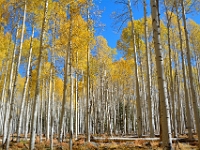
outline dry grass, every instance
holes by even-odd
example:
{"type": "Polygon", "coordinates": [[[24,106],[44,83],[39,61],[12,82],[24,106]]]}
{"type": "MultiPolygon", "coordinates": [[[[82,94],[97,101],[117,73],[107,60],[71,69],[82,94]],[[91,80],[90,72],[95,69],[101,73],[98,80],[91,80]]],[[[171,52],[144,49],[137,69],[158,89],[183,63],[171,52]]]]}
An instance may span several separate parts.
{"type": "Polygon", "coordinates": [[[24,146],[24,144],[20,142],[21,143],[17,143],[16,146],[19,148],[23,148],[24,146]]]}
{"type": "Polygon", "coordinates": [[[42,143],[36,143],[35,145],[35,149],[38,150],[44,150],[45,149],[45,145],[44,142],[40,142],[42,143]]]}
{"type": "Polygon", "coordinates": [[[190,144],[182,143],[178,143],[176,147],[177,148],[181,150],[190,150],[194,148],[196,148],[189,145],[190,144]]]}
{"type": "Polygon", "coordinates": [[[135,140],[134,143],[134,145],[138,147],[142,147],[142,146],[144,143],[144,141],[140,140],[135,140]]]}
{"type": "MultiPolygon", "coordinates": [[[[147,141],[143,140],[127,141],[113,141],[108,139],[107,136],[103,135],[104,139],[105,137],[106,139],[102,141],[92,142],[85,142],[85,136],[80,135],[78,140],[73,140],[73,150],[106,150],[104,149],[111,150],[138,150],[149,149],[162,150],[162,147],[160,147],[160,141],[147,141]]],[[[183,141],[179,142],[177,142],[173,143],[173,149],[178,150],[186,150],[197,149],[197,145],[198,145],[197,141],[183,143],[183,141]]],[[[29,141],[24,141],[22,140],[19,144],[15,141],[11,141],[10,144],[10,150],[27,150],[29,145],[29,141]]],[[[50,149],[50,141],[44,141],[40,142],[40,140],[38,136],[36,136],[35,150],[45,150],[50,149]]],[[[68,139],[66,139],[64,143],[59,143],[57,139],[55,139],[57,138],[53,139],[53,145],[55,150],[68,150],[69,148],[68,139]]],[[[187,139],[187,135],[183,135],[179,137],[181,137],[187,139]]]]}
{"type": "Polygon", "coordinates": [[[115,142],[111,142],[110,147],[108,148],[112,149],[116,149],[120,146],[115,142]]]}

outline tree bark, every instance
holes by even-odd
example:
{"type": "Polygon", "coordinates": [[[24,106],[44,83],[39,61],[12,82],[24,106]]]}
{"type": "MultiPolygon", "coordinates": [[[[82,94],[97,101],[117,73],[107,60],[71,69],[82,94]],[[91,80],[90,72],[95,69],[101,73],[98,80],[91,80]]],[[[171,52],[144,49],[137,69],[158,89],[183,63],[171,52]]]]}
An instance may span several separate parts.
{"type": "Polygon", "coordinates": [[[167,89],[164,73],[164,69],[163,60],[161,43],[160,36],[160,31],[159,12],[158,5],[159,1],[155,0],[151,0],[151,13],[152,17],[153,35],[154,45],[155,49],[156,59],[157,75],[158,81],[159,97],[161,106],[162,107],[161,114],[162,127],[163,141],[163,147],[167,149],[172,149],[171,127],[170,120],[169,110],[167,94],[167,89]]]}
{"type": "MultiPolygon", "coordinates": [[[[198,138],[200,139],[200,119],[199,112],[197,96],[196,96],[194,84],[192,72],[192,67],[191,62],[190,51],[189,40],[187,27],[186,20],[185,9],[184,4],[184,0],[181,0],[182,14],[183,23],[184,27],[186,43],[186,53],[188,65],[189,73],[189,78],[190,82],[191,90],[192,93],[191,93],[193,105],[194,112],[195,122],[198,138]]],[[[200,140],[198,139],[198,147],[200,148],[200,140]]]]}
{"type": "Polygon", "coordinates": [[[135,70],[136,82],[136,97],[137,113],[137,123],[138,133],[138,137],[142,137],[142,113],[140,99],[141,101],[140,97],[139,88],[139,80],[137,64],[137,58],[136,53],[137,55],[136,49],[135,36],[134,25],[133,21],[134,21],[132,13],[133,12],[131,7],[131,3],[130,0],[128,0],[128,4],[129,12],[131,20],[130,19],[131,23],[131,33],[133,40],[133,52],[135,64],[135,68],[134,66],[135,70]]]}
{"type": "Polygon", "coordinates": [[[186,80],[186,75],[187,71],[185,69],[185,65],[184,56],[183,47],[182,43],[183,45],[182,34],[181,27],[179,19],[178,11],[178,7],[176,3],[175,4],[176,10],[177,16],[176,14],[177,18],[176,18],[177,20],[179,33],[180,47],[181,52],[182,66],[183,73],[184,89],[185,96],[184,99],[185,97],[186,112],[187,120],[186,118],[186,123],[188,130],[188,135],[189,139],[192,139],[193,138],[192,131],[192,127],[191,122],[192,122],[191,118],[192,120],[191,115],[191,111],[189,107],[190,106],[189,97],[187,85],[186,80]]]}
{"type": "Polygon", "coordinates": [[[33,40],[34,34],[34,27],[32,27],[32,33],[30,45],[29,56],[27,65],[26,78],[23,91],[21,105],[19,106],[21,106],[19,119],[18,120],[17,136],[17,142],[20,142],[20,137],[22,126],[22,119],[24,111],[24,107],[26,96],[27,90],[29,89],[27,89],[29,84],[29,80],[31,75],[30,69],[31,65],[32,53],[33,40]]]}
{"type": "Polygon", "coordinates": [[[18,74],[18,72],[21,60],[21,55],[23,43],[24,37],[25,24],[26,18],[26,10],[27,4],[26,0],[24,2],[24,12],[23,17],[22,28],[21,35],[20,44],[17,61],[16,64],[15,74],[14,78],[12,91],[10,95],[9,96],[10,105],[10,109],[8,124],[8,129],[7,138],[6,149],[9,149],[10,137],[11,128],[13,119],[14,109],[14,102],[15,92],[14,94],[16,87],[17,80],[18,74]]]}
{"type": "Polygon", "coordinates": [[[150,61],[150,52],[148,40],[147,37],[148,39],[148,33],[147,18],[146,14],[147,14],[146,8],[147,4],[146,5],[146,0],[143,0],[144,14],[144,25],[145,41],[146,57],[146,62],[147,74],[146,78],[147,82],[147,93],[148,109],[149,110],[148,113],[149,123],[150,133],[150,137],[153,138],[154,136],[154,122],[153,109],[153,105],[151,97],[151,80],[150,75],[151,77],[151,71],[150,66],[151,68],[150,61]]]}
{"type": "Polygon", "coordinates": [[[33,103],[32,113],[31,128],[31,132],[29,148],[31,150],[33,150],[35,145],[35,137],[36,127],[37,111],[37,105],[39,101],[40,93],[40,85],[41,79],[40,79],[42,63],[41,62],[42,58],[42,54],[44,47],[44,38],[46,30],[47,17],[48,7],[48,2],[50,1],[46,0],[45,0],[44,15],[43,20],[41,33],[40,40],[39,56],[38,60],[37,69],[36,79],[37,79],[35,95],[33,103]]]}
{"type": "MultiPolygon", "coordinates": [[[[90,60],[90,43],[89,45],[90,41],[87,46],[87,91],[86,106],[86,138],[87,142],[90,142],[90,114],[89,110],[90,104],[90,75],[89,77],[90,73],[89,74],[90,68],[89,64],[90,60]]],[[[88,29],[87,28],[88,32],[90,28],[89,25],[89,9],[88,7],[87,10],[87,17],[88,29]]],[[[88,4],[87,4],[89,8],[89,6],[89,0],[88,0],[88,4]]]]}

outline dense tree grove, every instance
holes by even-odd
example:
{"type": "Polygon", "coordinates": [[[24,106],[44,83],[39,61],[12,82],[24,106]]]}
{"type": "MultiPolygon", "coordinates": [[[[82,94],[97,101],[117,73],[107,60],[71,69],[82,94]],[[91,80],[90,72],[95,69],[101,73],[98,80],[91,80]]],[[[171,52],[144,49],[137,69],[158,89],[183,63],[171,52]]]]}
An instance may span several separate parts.
{"type": "MultiPolygon", "coordinates": [[[[113,20],[121,24],[121,36],[116,44],[116,48],[109,47],[106,39],[102,36],[96,36],[95,29],[96,21],[92,15],[100,13],[95,8],[96,3],[90,0],[0,0],[0,129],[0,134],[2,138],[2,147],[9,150],[11,135],[15,134],[18,142],[22,140],[30,140],[29,149],[33,150],[35,146],[35,140],[37,136],[40,141],[45,140],[50,141],[49,147],[53,150],[53,138],[57,138],[58,142],[62,142],[69,137],[69,148],[72,149],[73,139],[78,139],[78,134],[84,134],[89,143],[91,136],[105,134],[109,136],[118,135],[133,135],[139,137],[148,136],[152,138],[159,135],[164,149],[172,149],[172,138],[176,138],[183,134],[187,134],[189,139],[193,139],[195,134],[200,138],[200,118],[199,113],[200,99],[200,25],[193,20],[186,18],[186,12],[199,11],[200,0],[145,0],[139,1],[143,7],[144,17],[138,20],[134,20],[134,15],[137,11],[133,5],[138,0],[115,0],[116,4],[123,7],[123,11],[114,14],[113,20]],[[122,51],[124,55],[118,60],[114,59],[117,51],[122,51]]],[[[200,139],[198,144],[200,149],[200,139]]]]}

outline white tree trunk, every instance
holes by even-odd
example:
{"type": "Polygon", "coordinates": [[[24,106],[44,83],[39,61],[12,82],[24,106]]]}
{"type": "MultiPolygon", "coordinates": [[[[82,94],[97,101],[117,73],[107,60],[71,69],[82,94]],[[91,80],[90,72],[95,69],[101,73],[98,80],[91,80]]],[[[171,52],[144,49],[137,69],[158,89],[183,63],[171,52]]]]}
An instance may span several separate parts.
{"type": "MultiPolygon", "coordinates": [[[[86,105],[86,138],[87,142],[90,142],[90,114],[89,110],[90,104],[90,71],[89,73],[90,69],[90,65],[89,67],[90,59],[90,42],[88,41],[89,42],[87,46],[87,92],[86,96],[87,94],[86,102],[87,100],[86,105]]],[[[89,22],[89,9],[88,7],[87,10],[87,22],[88,26],[87,24],[88,28],[87,26],[88,30],[87,28],[88,31],[90,29],[89,22]]],[[[88,4],[89,2],[89,0],[88,0],[88,4]]],[[[89,7],[89,3],[88,6],[89,7]]]]}
{"type": "Polygon", "coordinates": [[[24,113],[26,113],[25,126],[24,133],[24,137],[25,141],[27,141],[28,135],[28,128],[30,117],[31,119],[30,115],[27,114],[30,114],[30,104],[29,100],[28,100],[26,108],[26,112],[24,113]]]}
{"type": "MultiPolygon", "coordinates": [[[[9,83],[7,93],[8,97],[11,97],[13,86],[14,68],[15,60],[16,56],[17,44],[17,37],[19,32],[18,25],[17,27],[15,39],[14,50],[13,48],[12,57],[11,66],[10,73],[10,77],[8,81],[8,85],[9,83]]],[[[5,144],[7,136],[8,125],[9,117],[8,119],[9,115],[10,111],[9,112],[10,108],[10,100],[8,100],[5,105],[6,105],[5,115],[4,119],[3,138],[2,143],[5,144]]]]}
{"type": "Polygon", "coordinates": [[[162,131],[163,137],[163,147],[168,149],[172,149],[172,145],[171,130],[170,118],[168,102],[167,93],[167,89],[164,73],[164,67],[163,63],[162,50],[160,36],[160,31],[159,12],[158,5],[159,1],[155,0],[151,0],[151,13],[152,17],[153,35],[154,45],[155,49],[156,59],[157,75],[158,81],[159,97],[161,106],[162,131]]]}
{"type": "Polygon", "coordinates": [[[35,95],[33,104],[32,113],[31,128],[31,132],[29,148],[31,150],[33,150],[35,146],[35,137],[36,127],[37,111],[37,103],[38,105],[40,94],[39,96],[40,90],[40,84],[41,80],[40,82],[41,69],[42,63],[41,64],[42,56],[42,52],[44,48],[44,40],[46,29],[47,18],[48,6],[48,0],[45,0],[44,14],[42,26],[40,41],[39,56],[38,60],[37,69],[36,79],[37,79],[35,95]]]}
{"type": "Polygon", "coordinates": [[[170,17],[167,11],[169,10],[166,9],[167,23],[167,33],[168,43],[169,59],[170,75],[170,84],[169,82],[170,86],[169,85],[170,89],[169,92],[171,93],[169,94],[171,98],[172,106],[172,115],[173,131],[174,134],[173,135],[176,139],[177,135],[177,126],[176,111],[176,104],[174,92],[174,86],[173,82],[172,69],[172,62],[171,47],[170,31],[170,28],[171,24],[170,26],[171,19],[171,15],[170,17]]]}
{"type": "MultiPolygon", "coordinates": [[[[192,68],[190,55],[190,51],[189,40],[187,28],[185,12],[184,4],[184,0],[181,0],[182,13],[182,17],[184,26],[185,35],[186,43],[186,47],[187,53],[186,53],[188,65],[189,73],[189,77],[191,89],[192,95],[191,93],[192,98],[194,113],[196,129],[197,131],[198,139],[200,139],[200,122],[198,104],[197,96],[196,96],[194,84],[192,72],[192,68]]],[[[198,140],[198,146],[200,149],[200,140],[198,140]]]]}
{"type": "Polygon", "coordinates": [[[14,107],[15,92],[17,80],[19,67],[20,65],[21,59],[21,55],[23,43],[24,37],[25,24],[26,18],[26,9],[27,5],[26,0],[24,0],[24,12],[23,16],[22,29],[21,34],[20,45],[18,55],[18,59],[16,63],[16,67],[14,79],[13,83],[13,87],[12,92],[9,97],[10,101],[10,109],[8,124],[8,129],[7,138],[6,149],[9,149],[10,137],[11,128],[13,119],[14,107]]]}
{"type": "Polygon", "coordinates": [[[180,24],[178,12],[178,8],[177,4],[175,5],[176,7],[177,19],[176,17],[178,24],[179,35],[180,45],[181,54],[182,64],[183,75],[184,85],[185,100],[186,110],[186,114],[187,118],[186,119],[186,123],[188,130],[188,135],[189,139],[192,139],[193,138],[192,131],[192,125],[191,122],[192,122],[191,118],[192,120],[191,115],[191,111],[189,107],[190,106],[189,97],[187,85],[186,80],[186,75],[187,71],[185,70],[184,55],[183,48],[182,43],[183,45],[182,34],[181,26],[180,24]]]}
{"type": "MultiPolygon", "coordinates": [[[[78,125],[79,127],[78,120],[78,71],[76,71],[75,74],[75,138],[77,141],[78,137],[78,125]]],[[[76,65],[78,65],[78,51],[76,54],[76,65]]]]}
{"type": "Polygon", "coordinates": [[[68,50],[66,52],[65,58],[64,73],[64,82],[63,95],[62,108],[60,121],[59,128],[59,135],[58,135],[59,137],[58,138],[59,142],[62,142],[63,139],[62,138],[63,131],[64,129],[63,125],[64,121],[64,115],[66,111],[65,112],[67,94],[67,90],[68,74],[68,67],[70,66],[68,66],[70,62],[70,54],[71,42],[72,22],[71,17],[70,19],[69,35],[68,44],[68,50]]]}
{"type": "Polygon", "coordinates": [[[150,133],[150,137],[153,138],[154,136],[154,122],[153,109],[153,105],[151,97],[151,76],[150,72],[151,73],[150,56],[150,52],[148,40],[147,37],[148,39],[148,33],[147,18],[146,13],[147,15],[146,7],[147,3],[146,5],[146,0],[143,0],[144,14],[144,25],[145,41],[146,57],[146,62],[147,74],[146,78],[147,82],[147,93],[148,109],[149,110],[148,113],[149,123],[150,133]]]}
{"type": "Polygon", "coordinates": [[[69,149],[72,150],[72,146],[73,132],[73,99],[74,101],[73,96],[73,87],[74,89],[73,85],[73,81],[72,66],[72,51],[70,47],[70,129],[69,133],[70,137],[69,142],[69,149]]]}
{"type": "Polygon", "coordinates": [[[66,107],[65,109],[66,105],[67,90],[67,86],[68,78],[67,80],[68,74],[68,67],[69,55],[67,50],[65,58],[64,73],[64,84],[63,93],[62,106],[60,118],[59,128],[58,131],[59,129],[58,140],[60,142],[62,142],[63,139],[62,138],[64,128],[63,126],[65,113],[66,111],[66,107]]]}
{"type": "Polygon", "coordinates": [[[33,38],[34,36],[34,26],[32,29],[32,33],[30,45],[29,56],[27,65],[26,78],[25,82],[22,96],[21,105],[20,104],[21,108],[19,114],[20,112],[20,115],[18,121],[17,137],[17,142],[21,141],[20,140],[20,136],[22,127],[22,120],[24,108],[25,101],[27,92],[27,88],[28,88],[29,81],[31,74],[30,70],[32,55],[33,38]]]}
{"type": "Polygon", "coordinates": [[[142,137],[142,115],[140,99],[139,86],[139,81],[137,61],[137,55],[136,48],[135,37],[136,39],[135,35],[134,26],[133,20],[134,21],[132,13],[133,12],[131,7],[131,3],[130,0],[128,0],[128,4],[129,12],[131,20],[130,19],[131,23],[131,33],[133,40],[133,52],[135,64],[135,68],[134,66],[135,70],[136,82],[136,97],[137,113],[137,125],[138,133],[138,137],[142,137]]]}

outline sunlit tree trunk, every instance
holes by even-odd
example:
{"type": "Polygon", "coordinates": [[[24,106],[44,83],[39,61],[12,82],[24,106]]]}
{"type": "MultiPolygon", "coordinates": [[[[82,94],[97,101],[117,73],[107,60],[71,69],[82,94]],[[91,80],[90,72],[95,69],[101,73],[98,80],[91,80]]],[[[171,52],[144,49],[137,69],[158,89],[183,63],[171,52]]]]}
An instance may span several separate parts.
{"type": "Polygon", "coordinates": [[[146,87],[147,94],[148,110],[149,110],[148,113],[150,133],[150,137],[154,137],[154,122],[153,109],[153,105],[151,97],[151,80],[150,75],[151,77],[150,71],[151,73],[150,68],[150,52],[148,40],[147,37],[148,39],[148,33],[147,18],[146,14],[147,14],[146,8],[147,4],[146,5],[146,0],[143,0],[144,14],[144,25],[145,41],[146,57],[146,62],[147,74],[146,78],[147,84],[147,89],[146,87]]]}
{"type": "Polygon", "coordinates": [[[38,56],[37,72],[36,77],[37,81],[36,84],[35,95],[33,105],[32,112],[31,129],[30,141],[29,148],[31,150],[33,150],[35,146],[35,136],[36,128],[37,112],[37,105],[39,101],[40,93],[39,95],[40,91],[40,85],[41,79],[40,81],[41,69],[42,64],[41,62],[42,58],[42,54],[44,47],[44,38],[46,30],[47,19],[48,7],[48,0],[45,0],[44,14],[43,19],[41,34],[40,39],[39,58],[38,56]]]}
{"type": "Polygon", "coordinates": [[[170,32],[171,16],[169,16],[173,14],[169,14],[167,11],[167,10],[166,8],[167,24],[167,37],[168,43],[169,59],[169,71],[170,77],[170,81],[169,85],[170,84],[169,88],[170,88],[169,90],[170,94],[169,94],[171,98],[172,106],[172,116],[173,130],[174,135],[173,133],[173,135],[176,139],[177,135],[177,126],[176,111],[176,104],[174,92],[174,86],[173,82],[172,69],[172,61],[171,46],[170,32]]]}
{"type": "Polygon", "coordinates": [[[5,95],[4,97],[6,90],[6,85],[8,78],[9,74],[8,73],[8,69],[10,62],[8,61],[7,60],[5,68],[3,66],[2,68],[2,74],[3,74],[3,72],[4,72],[4,75],[5,76],[2,75],[2,77],[4,77],[5,78],[3,80],[3,84],[1,94],[0,100],[1,98],[0,105],[0,113],[2,114],[0,114],[2,119],[1,122],[2,126],[2,130],[0,130],[0,134],[1,133],[3,129],[3,124],[4,120],[3,117],[4,119],[3,115],[5,104],[5,95]],[[4,71],[3,70],[5,69],[5,71],[4,71]]]}
{"type": "Polygon", "coordinates": [[[69,47],[70,49],[71,36],[72,24],[70,19],[69,35],[68,44],[67,48],[68,47],[67,51],[65,53],[65,58],[64,73],[64,83],[63,94],[62,107],[60,119],[59,130],[59,135],[58,135],[59,137],[58,138],[59,142],[62,142],[63,139],[62,138],[64,128],[63,123],[64,125],[64,118],[66,110],[65,111],[66,107],[67,93],[67,89],[68,75],[69,65],[68,67],[70,56],[70,51],[69,47]]]}
{"type": "MultiPolygon", "coordinates": [[[[71,41],[69,41],[68,46],[68,50],[70,55],[69,58],[69,63],[70,67],[69,65],[70,82],[70,121],[69,136],[70,136],[69,143],[69,149],[72,150],[72,146],[73,132],[73,99],[74,101],[73,96],[73,87],[74,89],[73,84],[73,72],[72,68],[73,70],[72,65],[72,52],[71,43],[72,45],[71,41]]],[[[71,38],[72,29],[71,27],[69,32],[70,36],[71,38]]],[[[72,21],[70,17],[70,26],[72,26],[71,23],[72,25],[72,21]]]]}
{"type": "Polygon", "coordinates": [[[164,74],[164,69],[163,60],[161,43],[160,36],[160,31],[159,12],[158,5],[159,1],[155,0],[151,0],[151,11],[152,19],[153,33],[153,37],[155,50],[156,58],[157,76],[158,80],[159,98],[161,109],[161,116],[162,128],[163,140],[162,138],[163,143],[163,147],[167,149],[172,149],[171,127],[170,120],[169,108],[168,104],[167,91],[166,87],[167,88],[165,79],[164,74]]]}
{"type": "MultiPolygon", "coordinates": [[[[13,87],[13,83],[14,71],[14,67],[16,55],[17,47],[17,37],[19,33],[19,26],[17,25],[15,40],[14,47],[12,54],[12,57],[10,70],[9,75],[10,73],[10,78],[8,80],[8,88],[7,93],[8,97],[11,97],[11,95],[13,87]]],[[[7,136],[8,130],[8,121],[9,121],[8,119],[10,111],[9,112],[10,108],[10,100],[7,100],[5,106],[6,104],[5,109],[4,123],[3,132],[3,138],[2,143],[5,144],[7,136]]]]}
{"type": "Polygon", "coordinates": [[[50,113],[51,115],[50,130],[50,149],[54,150],[53,149],[53,137],[54,131],[53,133],[54,129],[55,113],[55,100],[54,102],[55,96],[55,82],[54,67],[53,69],[55,62],[54,47],[52,51],[51,61],[51,65],[50,78],[51,85],[50,90],[51,88],[50,95],[50,101],[51,105],[50,103],[51,107],[50,105],[51,109],[50,107],[51,111],[50,113]]]}
{"type": "Polygon", "coordinates": [[[17,137],[17,142],[21,141],[20,140],[20,136],[22,127],[22,120],[25,102],[26,97],[29,83],[30,75],[31,77],[30,66],[31,68],[30,64],[31,66],[32,52],[33,41],[34,33],[34,27],[32,27],[32,33],[30,47],[28,61],[27,65],[26,78],[23,91],[21,104],[20,115],[18,121],[17,137]]]}
{"type": "Polygon", "coordinates": [[[7,138],[6,149],[9,149],[10,137],[11,130],[13,118],[14,108],[14,103],[16,86],[18,74],[18,72],[21,60],[21,55],[23,42],[24,36],[25,25],[26,17],[26,6],[27,8],[26,0],[24,2],[24,12],[22,26],[21,34],[20,45],[18,52],[18,56],[16,64],[15,74],[13,78],[14,79],[13,82],[13,86],[12,91],[9,96],[10,105],[10,109],[8,124],[8,129],[7,138]]]}
{"type": "Polygon", "coordinates": [[[46,141],[50,140],[49,139],[50,133],[49,135],[50,131],[50,121],[51,117],[50,119],[51,113],[51,101],[52,87],[52,67],[53,67],[51,62],[50,71],[50,76],[48,78],[46,86],[48,86],[48,88],[46,92],[47,92],[47,96],[46,101],[47,105],[46,103],[46,110],[47,108],[46,113],[46,141]]]}
{"type": "MultiPolygon", "coordinates": [[[[75,72],[75,138],[77,141],[78,137],[78,125],[79,127],[78,121],[79,117],[78,119],[78,67],[77,70],[75,72]]],[[[76,68],[78,65],[78,52],[76,52],[76,68]]]]}
{"type": "Polygon", "coordinates": [[[30,107],[30,101],[29,96],[28,96],[26,104],[26,110],[25,115],[26,113],[25,117],[26,115],[25,122],[24,135],[24,140],[27,141],[28,137],[28,131],[29,121],[31,117],[31,115],[27,115],[27,114],[31,114],[30,107]]]}
{"type": "MultiPolygon", "coordinates": [[[[50,128],[51,126],[50,131],[50,149],[53,150],[53,143],[54,129],[55,131],[54,126],[54,121],[56,120],[55,117],[55,113],[56,109],[55,104],[56,106],[55,97],[55,68],[54,70],[55,62],[55,47],[56,31],[56,22],[54,22],[54,27],[52,36],[53,38],[53,46],[51,54],[52,54],[51,59],[51,65],[50,78],[50,82],[52,82],[51,86],[51,90],[53,90],[49,93],[51,93],[50,95],[51,99],[50,97],[51,101],[51,117],[50,128]]],[[[55,16],[56,18],[56,15],[55,16]]]]}
{"type": "MultiPolygon", "coordinates": [[[[90,60],[90,41],[87,46],[87,91],[86,96],[87,94],[86,103],[86,138],[87,142],[90,142],[90,114],[89,110],[90,104],[90,78],[89,74],[90,68],[89,64],[90,60]]],[[[87,8],[87,16],[88,30],[90,29],[89,22],[89,8],[87,8]]],[[[89,4],[90,0],[88,0],[88,4],[87,4],[88,6],[86,7],[89,7],[89,4]]]]}
{"type": "MultiPolygon", "coordinates": [[[[185,9],[184,4],[184,0],[181,0],[182,14],[183,23],[184,27],[186,43],[186,53],[188,65],[189,73],[189,78],[190,82],[191,90],[192,93],[191,93],[193,105],[194,112],[195,122],[198,138],[200,139],[200,124],[199,111],[197,97],[195,91],[194,82],[192,72],[192,68],[190,55],[190,51],[189,40],[187,27],[186,20],[185,9]]],[[[198,140],[198,145],[199,143],[198,147],[200,148],[200,140],[198,140]]]]}
{"type": "Polygon", "coordinates": [[[45,101],[44,102],[45,98],[45,95],[44,97],[45,93],[45,80],[43,77],[42,82],[41,88],[42,86],[40,97],[40,103],[39,101],[40,105],[40,108],[37,108],[41,110],[40,111],[38,110],[39,117],[38,118],[39,121],[37,122],[39,122],[38,125],[40,129],[39,132],[39,137],[40,143],[42,141],[43,129],[44,124],[43,126],[44,122],[43,121],[43,110],[45,107],[45,103],[44,105],[45,101]]]}
{"type": "Polygon", "coordinates": [[[135,41],[136,39],[134,31],[135,29],[134,30],[134,25],[133,21],[134,21],[132,13],[133,12],[131,7],[131,3],[130,0],[128,0],[129,13],[130,15],[131,21],[130,19],[131,23],[131,33],[133,40],[133,51],[135,64],[134,69],[135,67],[136,84],[136,96],[137,112],[137,125],[138,133],[138,137],[141,137],[142,135],[142,113],[140,100],[139,85],[139,78],[138,74],[137,59],[136,45],[135,41]]]}
{"type": "Polygon", "coordinates": [[[176,18],[177,20],[179,33],[180,47],[181,52],[182,66],[183,73],[184,89],[185,96],[184,99],[185,97],[186,112],[187,120],[186,118],[186,123],[188,130],[188,135],[189,139],[192,139],[193,135],[192,134],[192,127],[191,122],[192,122],[191,118],[192,120],[191,115],[191,111],[189,107],[190,106],[189,97],[187,85],[186,80],[186,73],[187,73],[185,69],[184,56],[183,48],[182,43],[183,45],[182,34],[181,27],[179,19],[178,11],[178,7],[176,3],[175,5],[176,9],[176,11],[177,15],[176,13],[177,18],[176,18]]]}

